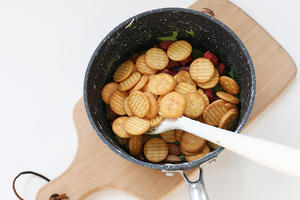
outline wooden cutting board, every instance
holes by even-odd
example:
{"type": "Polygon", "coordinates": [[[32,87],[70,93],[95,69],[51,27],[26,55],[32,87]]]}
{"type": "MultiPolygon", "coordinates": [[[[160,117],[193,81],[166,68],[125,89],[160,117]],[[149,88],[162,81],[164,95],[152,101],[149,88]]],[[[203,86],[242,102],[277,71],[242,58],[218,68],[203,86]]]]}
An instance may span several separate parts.
{"type": "MultiPolygon", "coordinates": [[[[82,97],[75,106],[73,115],[76,128],[78,135],[78,150],[74,160],[69,168],[60,176],[41,188],[37,195],[37,200],[47,200],[53,194],[61,194],[66,193],[71,200],[80,200],[101,189],[114,188],[128,192],[142,199],[151,200],[160,199],[184,182],[180,175],[176,173],[173,177],[167,177],[163,172],[156,170],[143,167],[132,163],[122,158],[109,149],[100,139],[95,133],[90,124],[87,117],[82,97]]],[[[228,0],[199,0],[188,8],[200,11],[204,11],[213,15],[218,19],[230,27],[242,40],[246,46],[253,60],[256,73],[257,83],[257,90],[255,104],[250,118],[250,122],[254,120],[286,87],[296,74],[296,66],[292,59],[284,49],[265,30],[243,11],[228,0]]]]}

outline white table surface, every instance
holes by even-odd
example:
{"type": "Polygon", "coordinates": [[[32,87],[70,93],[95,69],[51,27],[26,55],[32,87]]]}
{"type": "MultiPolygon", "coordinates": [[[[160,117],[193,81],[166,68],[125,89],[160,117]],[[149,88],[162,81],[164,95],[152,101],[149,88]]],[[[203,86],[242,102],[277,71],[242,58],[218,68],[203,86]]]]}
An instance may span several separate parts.
{"type": "MultiPolygon", "coordinates": [[[[2,0],[0,4],[0,89],[1,93],[0,108],[1,133],[0,146],[0,181],[1,199],[16,199],[11,189],[11,183],[14,176],[22,170],[33,170],[41,173],[52,179],[60,175],[70,164],[75,154],[77,147],[77,138],[72,119],[72,110],[75,103],[82,95],[84,73],[88,62],[96,46],[111,29],[129,17],[147,10],[162,7],[186,7],[194,2],[194,0],[171,0],[131,1],[111,0],[107,1],[93,0],[78,1],[66,0],[29,0],[25,1],[19,0],[6,1],[2,0]]],[[[230,152],[224,151],[219,157],[218,162],[205,168],[205,182],[211,200],[298,200],[300,195],[300,179],[286,176],[262,167],[230,152]]],[[[282,143],[300,149],[300,99],[300,83],[298,74],[296,78],[284,93],[250,126],[243,133],[282,143]]],[[[246,0],[233,1],[247,12],[278,40],[287,50],[295,60],[296,64],[300,65],[300,30],[299,26],[300,12],[300,2],[293,0],[278,1],[246,0]]],[[[29,176],[20,179],[17,184],[18,190],[26,200],[34,199],[36,192],[45,182],[37,178],[29,176]]],[[[90,200],[111,199],[136,199],[135,197],[116,191],[101,191],[87,198],[90,200]]],[[[170,194],[166,199],[171,200],[188,199],[187,189],[183,185],[170,194]]]]}

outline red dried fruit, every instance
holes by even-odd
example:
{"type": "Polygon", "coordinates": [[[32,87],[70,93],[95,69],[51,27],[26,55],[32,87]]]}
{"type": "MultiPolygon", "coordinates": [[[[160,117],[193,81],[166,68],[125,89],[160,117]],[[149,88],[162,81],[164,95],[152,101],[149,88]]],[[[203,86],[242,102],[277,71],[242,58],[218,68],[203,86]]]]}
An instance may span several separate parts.
{"type": "Polygon", "coordinates": [[[181,65],[185,66],[186,65],[192,62],[193,60],[193,58],[191,57],[189,57],[184,60],[180,61],[181,65]]]}
{"type": "Polygon", "coordinates": [[[165,69],[162,70],[157,73],[164,73],[171,74],[170,70],[169,70],[165,68],[165,69]]]}
{"type": "Polygon", "coordinates": [[[188,67],[181,67],[178,69],[178,73],[180,71],[188,71],[189,73],[190,68],[188,67]]]}
{"type": "Polygon", "coordinates": [[[172,69],[180,66],[180,63],[176,61],[170,60],[169,61],[169,62],[166,68],[168,69],[172,69]]]}
{"type": "Polygon", "coordinates": [[[158,48],[160,47],[156,44],[154,44],[152,48],[158,48]]]}
{"type": "Polygon", "coordinates": [[[204,57],[210,60],[214,65],[215,66],[219,65],[218,64],[218,57],[211,52],[210,51],[206,51],[203,56],[204,57]]]}
{"type": "Polygon", "coordinates": [[[171,70],[170,72],[172,76],[174,76],[179,72],[176,70],[171,70]]]}
{"type": "Polygon", "coordinates": [[[169,46],[169,45],[173,43],[173,41],[162,41],[159,43],[159,47],[165,51],[167,51],[167,50],[169,46]]]}
{"type": "Polygon", "coordinates": [[[173,155],[177,155],[178,156],[182,155],[182,152],[181,152],[179,147],[175,144],[174,143],[170,143],[168,144],[169,154],[173,155]]]}
{"type": "Polygon", "coordinates": [[[213,94],[213,90],[211,89],[203,89],[203,91],[208,98],[209,98],[210,102],[214,101],[215,99],[215,95],[213,94]]]}
{"type": "Polygon", "coordinates": [[[222,75],[225,69],[226,68],[224,63],[220,63],[217,68],[217,70],[220,76],[221,75],[222,75]]]}

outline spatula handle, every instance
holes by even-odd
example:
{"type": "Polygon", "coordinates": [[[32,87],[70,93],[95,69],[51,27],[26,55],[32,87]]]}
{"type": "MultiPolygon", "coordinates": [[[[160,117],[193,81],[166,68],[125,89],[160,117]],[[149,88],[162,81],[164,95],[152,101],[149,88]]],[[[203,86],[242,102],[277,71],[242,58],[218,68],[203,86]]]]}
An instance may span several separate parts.
{"type": "Polygon", "coordinates": [[[227,149],[251,160],[266,167],[273,169],[292,176],[300,177],[300,151],[284,145],[245,135],[239,134],[229,131],[211,126],[185,117],[182,117],[177,120],[176,124],[176,128],[183,130],[203,138],[221,146],[227,149]]]}

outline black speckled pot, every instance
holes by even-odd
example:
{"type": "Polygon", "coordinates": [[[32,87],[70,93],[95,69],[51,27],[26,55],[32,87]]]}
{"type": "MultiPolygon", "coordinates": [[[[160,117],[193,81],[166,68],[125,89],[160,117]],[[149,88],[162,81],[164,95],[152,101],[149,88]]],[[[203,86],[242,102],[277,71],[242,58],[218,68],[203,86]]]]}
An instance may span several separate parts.
{"type": "Polygon", "coordinates": [[[112,79],[112,75],[117,66],[137,52],[152,47],[154,43],[158,42],[157,37],[171,35],[173,30],[178,32],[178,39],[184,39],[190,42],[194,46],[198,48],[208,49],[215,53],[224,61],[225,65],[232,67],[237,81],[241,88],[240,97],[241,102],[240,117],[236,131],[239,133],[247,121],[254,103],[255,93],[255,75],[253,65],[249,54],[240,39],[225,25],[211,16],[196,11],[179,8],[163,8],[142,13],[127,20],[115,28],[104,38],[95,51],[90,61],[86,72],[84,84],[84,101],[89,120],[99,137],[115,152],[124,158],[137,164],[147,167],[163,170],[184,170],[194,168],[207,161],[217,156],[224,148],[220,148],[210,153],[203,158],[195,161],[179,164],[155,164],[138,160],[127,153],[120,147],[113,134],[105,113],[104,104],[101,99],[101,90],[105,83],[112,79]],[[192,29],[194,34],[188,33],[192,29]]]}

